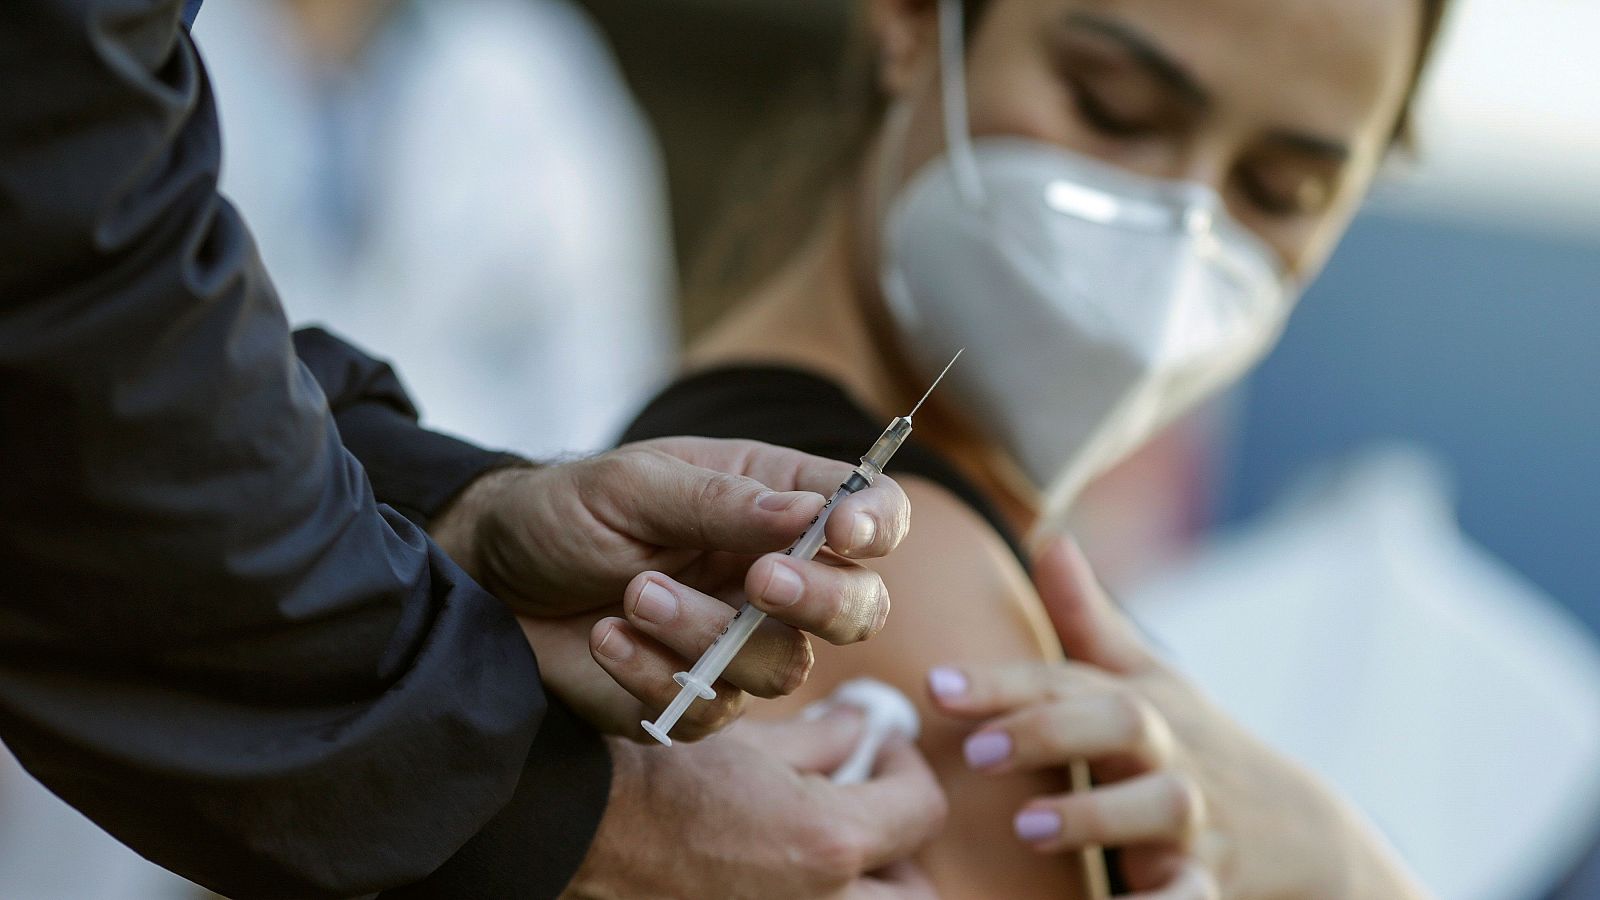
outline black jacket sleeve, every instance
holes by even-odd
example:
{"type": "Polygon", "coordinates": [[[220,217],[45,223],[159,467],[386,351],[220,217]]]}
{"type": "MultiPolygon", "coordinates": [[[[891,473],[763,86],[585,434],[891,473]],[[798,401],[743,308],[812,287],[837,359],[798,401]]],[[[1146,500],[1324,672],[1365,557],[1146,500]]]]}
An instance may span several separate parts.
{"type": "Polygon", "coordinates": [[[215,189],[220,152],[214,103],[197,52],[178,26],[181,0],[8,0],[0,5],[0,471],[0,734],[25,766],[57,793],[147,857],[231,896],[352,896],[410,883],[434,873],[440,896],[470,886],[495,848],[516,845],[523,859],[495,883],[535,896],[554,890],[577,865],[606,797],[604,750],[541,692],[536,664],[513,620],[399,513],[377,504],[361,467],[344,448],[322,392],[293,352],[287,325],[243,223],[215,189]]]}
{"type": "Polygon", "coordinates": [[[293,337],[297,355],[323,389],[346,449],[363,465],[376,497],[424,528],[475,478],[495,468],[527,464],[522,458],[510,453],[484,449],[462,440],[418,426],[418,412],[393,369],[318,327],[297,330],[293,337]]]}

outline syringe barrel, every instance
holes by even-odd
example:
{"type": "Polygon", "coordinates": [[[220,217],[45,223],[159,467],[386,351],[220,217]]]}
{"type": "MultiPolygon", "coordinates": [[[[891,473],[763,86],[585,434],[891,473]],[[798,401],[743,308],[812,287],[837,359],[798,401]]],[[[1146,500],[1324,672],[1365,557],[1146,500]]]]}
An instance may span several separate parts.
{"type": "Polygon", "coordinates": [[[671,746],[670,732],[696,698],[709,700],[714,697],[714,684],[766,616],[764,612],[747,602],[740,609],[722,633],[715,639],[690,670],[677,673],[674,677],[681,689],[672,702],[654,722],[647,720],[640,722],[645,731],[663,745],[671,746]]]}
{"type": "MultiPolygon", "coordinates": [[[[656,722],[642,721],[645,730],[662,743],[670,746],[669,733],[681,714],[688,709],[694,698],[716,681],[749,639],[766,614],[747,602],[741,608],[722,633],[714,640],[690,670],[678,673],[675,678],[681,687],[678,697],[656,722]]],[[[785,553],[795,558],[809,560],[814,557],[824,542],[826,523],[838,502],[860,488],[852,486],[857,477],[854,473],[829,499],[801,537],[785,553]]]]}
{"type": "Polygon", "coordinates": [[[886,467],[890,459],[912,432],[912,421],[905,417],[896,417],[862,458],[860,471],[864,468],[869,482],[886,467]]]}
{"type": "Polygon", "coordinates": [[[813,559],[825,541],[825,532],[826,524],[838,502],[853,492],[848,482],[840,486],[826,502],[823,508],[813,520],[800,538],[789,548],[784,551],[785,555],[804,560],[813,559]]]}
{"type": "Polygon", "coordinates": [[[722,674],[766,615],[763,611],[746,602],[725,629],[706,650],[688,673],[689,679],[707,685],[714,683],[722,674]]]}

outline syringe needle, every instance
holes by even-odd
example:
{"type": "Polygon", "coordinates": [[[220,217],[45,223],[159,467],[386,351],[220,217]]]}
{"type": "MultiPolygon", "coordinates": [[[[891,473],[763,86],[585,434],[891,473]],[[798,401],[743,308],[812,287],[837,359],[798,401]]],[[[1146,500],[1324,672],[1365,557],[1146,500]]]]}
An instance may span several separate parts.
{"type": "Polygon", "coordinates": [[[964,352],[965,348],[961,348],[939,374],[912,410],[905,418],[909,420],[913,418],[915,414],[922,404],[926,401],[945,375],[964,352]]]}

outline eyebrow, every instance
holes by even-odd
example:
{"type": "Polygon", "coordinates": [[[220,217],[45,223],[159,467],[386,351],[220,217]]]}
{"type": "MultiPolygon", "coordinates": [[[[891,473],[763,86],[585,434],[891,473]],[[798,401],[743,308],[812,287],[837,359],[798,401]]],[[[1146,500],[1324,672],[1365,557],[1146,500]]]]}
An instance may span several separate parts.
{"type": "MultiPolygon", "coordinates": [[[[1068,26],[1113,40],[1127,52],[1137,64],[1178,94],[1186,104],[1200,110],[1206,110],[1213,105],[1212,97],[1189,70],[1160,47],[1157,42],[1130,24],[1114,18],[1081,11],[1068,14],[1064,19],[1068,26]]],[[[1302,154],[1342,163],[1353,155],[1350,146],[1341,140],[1295,131],[1279,130],[1267,135],[1271,142],[1302,154]]]]}
{"type": "Polygon", "coordinates": [[[1171,57],[1153,40],[1132,26],[1116,19],[1085,12],[1073,12],[1064,17],[1067,25],[1111,39],[1120,45],[1139,65],[1180,95],[1187,104],[1202,109],[1211,106],[1211,97],[1187,68],[1171,57]]]}

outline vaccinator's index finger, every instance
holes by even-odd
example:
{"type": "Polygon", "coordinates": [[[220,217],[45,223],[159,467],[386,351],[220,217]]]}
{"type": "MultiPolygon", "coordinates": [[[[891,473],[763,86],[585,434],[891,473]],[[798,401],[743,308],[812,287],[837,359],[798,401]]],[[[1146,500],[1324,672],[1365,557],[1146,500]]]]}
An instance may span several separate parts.
{"type": "MultiPolygon", "coordinates": [[[[777,492],[805,491],[831,497],[850,476],[855,464],[754,441],[677,437],[645,442],[641,444],[673,455],[696,466],[750,478],[777,492]]],[[[909,528],[910,504],[902,488],[889,476],[881,475],[874,479],[873,485],[841,501],[840,509],[833,511],[827,526],[828,545],[839,554],[856,558],[880,557],[898,545],[909,528]]]]}
{"type": "Polygon", "coordinates": [[[827,545],[842,556],[855,559],[879,558],[891,554],[905,537],[910,528],[910,503],[903,489],[889,476],[879,475],[871,487],[846,497],[838,503],[838,507],[826,526],[827,545]]]}

